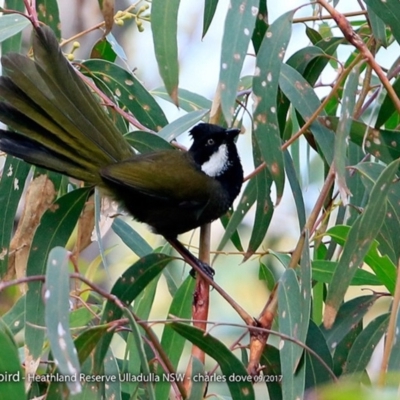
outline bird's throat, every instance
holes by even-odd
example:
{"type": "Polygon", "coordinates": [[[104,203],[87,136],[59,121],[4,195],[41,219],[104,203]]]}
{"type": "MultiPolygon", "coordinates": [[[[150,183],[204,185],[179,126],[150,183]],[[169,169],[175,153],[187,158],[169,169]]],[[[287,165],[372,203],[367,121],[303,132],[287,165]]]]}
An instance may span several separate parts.
{"type": "Polygon", "coordinates": [[[216,177],[224,173],[228,166],[228,149],[226,144],[221,144],[216,152],[212,154],[208,161],[204,162],[201,167],[202,171],[211,177],[216,177]]]}

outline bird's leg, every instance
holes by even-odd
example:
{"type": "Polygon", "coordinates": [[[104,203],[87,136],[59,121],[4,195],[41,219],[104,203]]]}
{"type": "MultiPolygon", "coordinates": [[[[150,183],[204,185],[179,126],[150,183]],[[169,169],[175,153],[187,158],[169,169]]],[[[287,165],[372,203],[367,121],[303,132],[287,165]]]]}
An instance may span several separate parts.
{"type": "Polygon", "coordinates": [[[215,272],[211,266],[203,262],[196,257],[187,249],[182,244],[178,239],[174,238],[165,238],[170,244],[183,258],[193,269],[190,271],[191,276],[194,276],[195,270],[199,269],[212,279],[215,273],[215,272]]]}

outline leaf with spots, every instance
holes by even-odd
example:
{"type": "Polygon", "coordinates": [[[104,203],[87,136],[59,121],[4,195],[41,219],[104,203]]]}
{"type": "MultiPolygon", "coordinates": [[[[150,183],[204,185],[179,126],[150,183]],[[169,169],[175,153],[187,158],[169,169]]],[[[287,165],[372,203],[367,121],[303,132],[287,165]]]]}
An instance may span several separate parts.
{"type": "MultiPolygon", "coordinates": [[[[371,245],[364,259],[364,261],[374,272],[380,283],[384,285],[391,294],[394,294],[396,275],[396,266],[387,255],[382,256],[378,250],[379,244],[377,240],[374,240],[371,245]]],[[[351,227],[338,225],[331,228],[325,233],[341,246],[345,245],[351,227]]]]}
{"type": "MultiPolygon", "coordinates": [[[[388,130],[372,128],[361,122],[353,120],[350,132],[350,140],[364,149],[369,153],[387,164],[396,159],[400,158],[400,138],[399,131],[395,130],[388,130]]],[[[334,117],[328,117],[324,118],[319,118],[319,121],[333,131],[337,130],[338,122],[338,118],[334,117]]]]}
{"type": "Polygon", "coordinates": [[[18,206],[25,184],[26,179],[30,170],[30,165],[22,161],[11,156],[8,156],[3,167],[3,171],[0,183],[0,203],[2,206],[3,212],[0,221],[0,278],[6,274],[8,269],[9,248],[14,228],[14,224],[18,206]]]}
{"type": "MultiPolygon", "coordinates": [[[[255,75],[253,79],[253,96],[254,102],[253,125],[253,134],[258,143],[262,161],[265,162],[271,176],[275,183],[277,192],[277,198],[276,203],[278,204],[283,194],[284,184],[285,179],[283,154],[281,150],[281,141],[277,111],[278,106],[277,102],[278,86],[281,68],[286,50],[291,34],[291,25],[294,11],[290,11],[280,17],[270,25],[264,37],[257,55],[255,75]]],[[[255,159],[256,166],[262,163],[255,159]]]]}
{"type": "Polygon", "coordinates": [[[59,371],[63,375],[75,377],[76,381],[66,382],[71,394],[76,394],[81,392],[82,388],[79,380],[80,366],[76,349],[72,340],[69,322],[69,314],[70,304],[69,300],[70,284],[68,265],[69,263],[69,252],[65,249],[61,247],[55,247],[50,251],[47,264],[46,273],[46,283],[44,295],[45,307],[45,324],[52,354],[59,371]]]}
{"type": "MultiPolygon", "coordinates": [[[[129,306],[132,302],[144,289],[153,279],[157,277],[166,266],[174,258],[160,253],[152,253],[142,258],[126,270],[123,274],[116,282],[111,290],[111,294],[120,300],[125,306],[129,306]]],[[[108,300],[105,306],[101,320],[102,325],[121,318],[124,311],[112,301],[108,300]]],[[[95,365],[97,369],[101,368],[102,362],[106,354],[114,332],[111,331],[104,335],[96,349],[95,358],[95,365]]],[[[97,372],[101,372],[99,369],[97,372]]]]}
{"type": "MultiPolygon", "coordinates": [[[[279,82],[280,88],[304,120],[308,120],[320,106],[320,101],[315,92],[308,82],[303,77],[303,76],[287,64],[282,64],[279,82]]],[[[331,164],[333,159],[334,139],[333,132],[317,120],[312,123],[310,129],[316,141],[321,152],[328,164],[331,164]]],[[[321,114],[324,115],[323,111],[321,114]]]]}
{"type": "Polygon", "coordinates": [[[168,93],[175,105],[178,105],[179,66],[178,61],[177,28],[178,12],[180,0],[153,0],[151,10],[151,28],[152,30],[155,54],[160,74],[168,93]]]}
{"type": "Polygon", "coordinates": [[[357,92],[360,73],[360,68],[358,67],[353,68],[348,77],[343,95],[342,104],[339,121],[336,131],[334,153],[334,165],[337,183],[341,198],[344,204],[347,205],[350,193],[346,183],[346,164],[348,164],[347,155],[346,157],[350,130],[352,122],[351,115],[353,114],[357,92]]]}
{"type": "MultiPolygon", "coordinates": [[[[400,235],[400,185],[393,185],[388,194],[387,205],[387,210],[382,228],[377,237],[379,253],[383,256],[387,255],[395,266],[400,255],[400,248],[398,245],[398,239],[400,235]]],[[[361,163],[355,166],[355,168],[361,175],[361,180],[365,188],[368,195],[371,191],[376,181],[383,170],[384,166],[377,163],[361,163]]]]}
{"type": "Polygon", "coordinates": [[[168,122],[161,108],[150,93],[144,87],[134,75],[121,67],[105,60],[87,60],[82,63],[82,72],[86,75],[93,78],[96,83],[97,78],[110,89],[117,100],[125,106],[133,115],[137,120],[151,130],[157,132],[163,127],[168,124],[168,122]]]}
{"type": "MultiPolygon", "coordinates": [[[[306,338],[298,338],[299,330],[302,323],[301,317],[302,313],[301,307],[302,303],[299,282],[298,284],[296,273],[293,269],[287,269],[282,276],[278,286],[278,305],[279,329],[280,333],[287,335],[304,343],[306,338]]],[[[280,356],[282,373],[283,377],[282,384],[282,393],[284,399],[292,399],[301,398],[303,391],[305,379],[305,368],[300,367],[298,372],[299,362],[303,352],[303,348],[293,342],[281,339],[280,346],[280,356]]]]}
{"type": "Polygon", "coordinates": [[[349,352],[343,374],[350,375],[352,380],[361,380],[362,373],[370,362],[373,353],[378,343],[386,331],[389,321],[390,314],[386,313],[379,316],[369,323],[357,337],[349,352]]]}
{"type": "Polygon", "coordinates": [[[255,50],[256,54],[257,54],[269,25],[268,24],[268,17],[267,0],[260,0],[259,5],[258,14],[256,19],[255,28],[253,32],[252,39],[253,46],[255,50]]]}
{"type": "Polygon", "coordinates": [[[221,106],[223,114],[228,124],[231,125],[240,74],[248,49],[258,12],[258,0],[232,0],[226,17],[222,42],[222,49],[219,82],[221,93],[221,106]]]}
{"type": "Polygon", "coordinates": [[[56,36],[59,41],[61,38],[61,32],[60,28],[61,24],[59,13],[58,3],[57,0],[36,0],[36,8],[38,15],[39,20],[52,29],[56,36]]]}
{"type": "MultiPolygon", "coordinates": [[[[47,259],[51,249],[57,246],[66,246],[80,216],[86,202],[90,189],[88,188],[83,188],[72,191],[56,200],[51,208],[46,211],[42,217],[41,222],[35,233],[29,255],[26,276],[41,275],[45,274],[47,266],[47,259]]],[[[34,360],[41,356],[45,335],[45,311],[42,296],[43,282],[29,282],[26,297],[26,319],[25,336],[26,344],[29,354],[34,360]]]]}
{"type": "Polygon", "coordinates": [[[232,400],[255,400],[255,395],[253,385],[244,365],[239,360],[225,345],[210,334],[205,335],[203,330],[181,323],[171,323],[171,328],[214,359],[219,365],[222,375],[226,377],[228,386],[232,400]],[[236,379],[228,379],[231,377],[236,377],[236,379]]]}
{"type": "MultiPolygon", "coordinates": [[[[178,91],[178,99],[180,108],[187,112],[189,112],[204,109],[211,109],[212,103],[210,100],[198,94],[185,89],[179,88],[178,91]]],[[[167,101],[171,101],[171,99],[163,86],[150,91],[152,95],[157,96],[167,101]]]]}
{"type": "Polygon", "coordinates": [[[326,340],[328,346],[333,353],[338,345],[346,336],[350,332],[354,329],[358,329],[357,325],[380,297],[377,295],[366,295],[357,297],[342,304],[338,311],[336,319],[332,327],[329,330],[322,326],[320,328],[326,340]]]}
{"type": "Polygon", "coordinates": [[[22,296],[15,302],[10,310],[5,314],[1,317],[3,321],[8,327],[9,329],[14,335],[21,331],[25,326],[25,296],[22,296]]]}
{"type": "Polygon", "coordinates": [[[399,166],[400,160],[396,160],[387,166],[376,181],[371,191],[369,200],[363,212],[357,219],[350,229],[346,242],[343,248],[343,252],[333,276],[331,284],[328,289],[324,318],[324,324],[328,327],[332,325],[344,296],[356,270],[363,261],[373,241],[381,228],[386,213],[388,193],[392,186],[392,181],[399,166]]]}

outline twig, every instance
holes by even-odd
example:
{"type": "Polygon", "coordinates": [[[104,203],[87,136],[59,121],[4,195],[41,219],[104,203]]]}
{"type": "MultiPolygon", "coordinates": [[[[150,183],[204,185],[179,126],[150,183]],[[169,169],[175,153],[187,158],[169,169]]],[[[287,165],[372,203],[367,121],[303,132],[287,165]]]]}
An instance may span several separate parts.
{"type": "Polygon", "coordinates": [[[385,385],[389,360],[395,339],[396,333],[396,325],[398,314],[400,302],[400,258],[398,264],[396,284],[395,290],[390,316],[386,339],[385,343],[384,350],[378,381],[378,386],[382,387],[385,385]]]}

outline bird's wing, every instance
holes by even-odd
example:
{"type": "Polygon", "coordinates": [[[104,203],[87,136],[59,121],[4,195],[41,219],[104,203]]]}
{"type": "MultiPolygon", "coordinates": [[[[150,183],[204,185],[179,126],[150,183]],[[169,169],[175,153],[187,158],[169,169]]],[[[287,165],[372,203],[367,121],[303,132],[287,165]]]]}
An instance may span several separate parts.
{"type": "Polygon", "coordinates": [[[100,170],[100,174],[106,182],[116,184],[122,189],[124,187],[132,189],[146,195],[169,201],[182,202],[187,204],[208,202],[211,190],[218,188],[218,182],[204,174],[194,162],[190,155],[176,150],[167,150],[137,156],[131,159],[121,162],[112,164],[100,170]]]}

